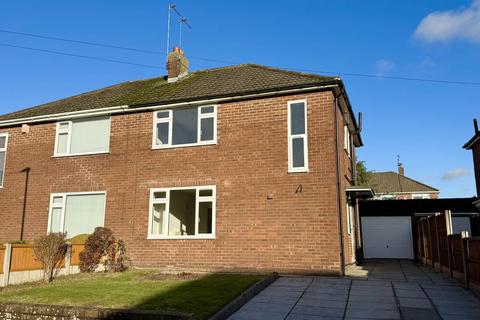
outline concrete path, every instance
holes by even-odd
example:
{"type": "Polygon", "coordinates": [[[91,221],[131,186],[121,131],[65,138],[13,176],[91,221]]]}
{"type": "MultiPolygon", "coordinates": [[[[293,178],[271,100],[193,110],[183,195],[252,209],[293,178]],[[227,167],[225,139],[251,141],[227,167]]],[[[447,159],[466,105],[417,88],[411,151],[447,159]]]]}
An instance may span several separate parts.
{"type": "Polygon", "coordinates": [[[281,277],[260,293],[229,318],[235,320],[250,320],[263,319],[267,320],[286,319],[292,320],[335,319],[412,319],[416,320],[431,319],[457,320],[464,319],[480,319],[480,301],[453,281],[443,275],[434,273],[424,266],[417,265],[409,261],[382,260],[365,263],[363,267],[352,272],[345,278],[311,277],[281,277]]]}

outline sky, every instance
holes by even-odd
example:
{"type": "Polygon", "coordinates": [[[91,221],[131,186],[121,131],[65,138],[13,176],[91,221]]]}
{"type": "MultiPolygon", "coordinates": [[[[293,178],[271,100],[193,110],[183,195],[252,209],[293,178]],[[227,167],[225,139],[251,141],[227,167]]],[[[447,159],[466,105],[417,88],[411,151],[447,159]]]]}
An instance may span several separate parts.
{"type": "MultiPolygon", "coordinates": [[[[440,189],[442,197],[470,197],[475,194],[472,155],[461,146],[473,136],[472,118],[480,117],[480,1],[415,0],[395,1],[304,1],[193,1],[179,0],[174,3],[191,25],[191,30],[184,28],[181,42],[193,70],[243,63],[253,63],[330,75],[340,75],[344,80],[354,111],[363,113],[363,139],[365,146],[358,150],[360,160],[365,160],[368,169],[378,171],[396,171],[397,154],[405,167],[406,175],[440,189]],[[458,84],[389,79],[384,77],[396,77],[433,79],[477,84],[458,84]],[[354,76],[350,74],[367,74],[375,77],[354,76]]],[[[158,52],[158,54],[144,53],[29,37],[0,31],[0,114],[6,113],[120,82],[164,75],[166,46],[168,1],[83,0],[79,1],[37,1],[15,0],[0,3],[0,30],[26,33],[114,45],[158,52]],[[26,47],[128,62],[141,65],[113,63],[24,49],[26,47]]],[[[171,45],[179,45],[179,19],[172,15],[171,45]]]]}

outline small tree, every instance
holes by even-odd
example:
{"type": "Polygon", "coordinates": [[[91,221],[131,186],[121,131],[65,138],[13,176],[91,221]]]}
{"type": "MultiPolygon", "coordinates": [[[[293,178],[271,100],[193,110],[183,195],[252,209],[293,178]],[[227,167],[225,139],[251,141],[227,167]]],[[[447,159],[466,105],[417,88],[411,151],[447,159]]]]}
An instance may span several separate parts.
{"type": "Polygon", "coordinates": [[[120,272],[127,269],[126,264],[128,260],[126,256],[126,250],[125,243],[121,240],[117,240],[110,229],[101,227],[97,227],[94,232],[87,239],[85,243],[85,250],[79,254],[80,262],[79,267],[81,272],[94,272],[103,257],[106,270],[110,272],[120,272]]]}
{"type": "Polygon", "coordinates": [[[357,161],[356,166],[357,176],[356,185],[363,186],[373,187],[371,179],[371,171],[368,171],[365,164],[365,161],[357,161]]]}
{"type": "Polygon", "coordinates": [[[36,257],[42,265],[44,273],[44,281],[48,283],[52,281],[54,277],[56,269],[60,268],[61,264],[65,258],[67,252],[67,248],[66,235],[62,233],[51,233],[47,235],[40,238],[34,242],[33,250],[36,257]]]}

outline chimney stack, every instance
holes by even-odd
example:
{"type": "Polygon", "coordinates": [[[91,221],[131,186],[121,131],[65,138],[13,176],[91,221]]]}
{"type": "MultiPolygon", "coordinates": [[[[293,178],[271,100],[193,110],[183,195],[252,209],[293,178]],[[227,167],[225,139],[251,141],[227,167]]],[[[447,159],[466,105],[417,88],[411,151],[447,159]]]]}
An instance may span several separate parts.
{"type": "Polygon", "coordinates": [[[404,167],[402,163],[399,163],[398,166],[398,174],[404,176],[404,167]]]}
{"type": "Polygon", "coordinates": [[[187,58],[186,58],[182,49],[178,47],[174,47],[173,51],[168,54],[167,59],[168,82],[173,82],[184,76],[188,74],[189,63],[187,58]]]}
{"type": "Polygon", "coordinates": [[[476,135],[479,131],[479,129],[477,119],[474,119],[473,121],[474,123],[474,127],[475,133],[476,135]]]}

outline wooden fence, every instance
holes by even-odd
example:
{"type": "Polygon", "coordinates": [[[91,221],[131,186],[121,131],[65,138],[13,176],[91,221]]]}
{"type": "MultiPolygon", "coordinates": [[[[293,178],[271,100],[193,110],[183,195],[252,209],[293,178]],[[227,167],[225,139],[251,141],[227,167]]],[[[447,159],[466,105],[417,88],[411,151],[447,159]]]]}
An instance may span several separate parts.
{"type": "Polygon", "coordinates": [[[467,231],[460,234],[452,234],[451,212],[447,211],[445,213],[432,215],[428,217],[422,218],[418,221],[417,230],[418,239],[417,244],[417,252],[419,260],[428,265],[443,272],[449,272],[450,276],[462,280],[466,287],[468,288],[472,282],[476,287],[480,286],[480,237],[469,237],[467,231]]]}
{"type": "MultiPolygon", "coordinates": [[[[42,266],[34,254],[33,245],[29,244],[8,244],[4,245],[0,245],[0,276],[2,277],[2,281],[0,281],[0,286],[5,286],[11,283],[19,283],[31,281],[41,275],[42,266]],[[31,275],[33,271],[35,275],[31,275]]],[[[70,244],[65,259],[60,265],[60,269],[64,271],[64,274],[70,274],[74,268],[71,268],[79,265],[79,255],[84,249],[84,244],[73,243],[75,244],[70,244]]]]}

